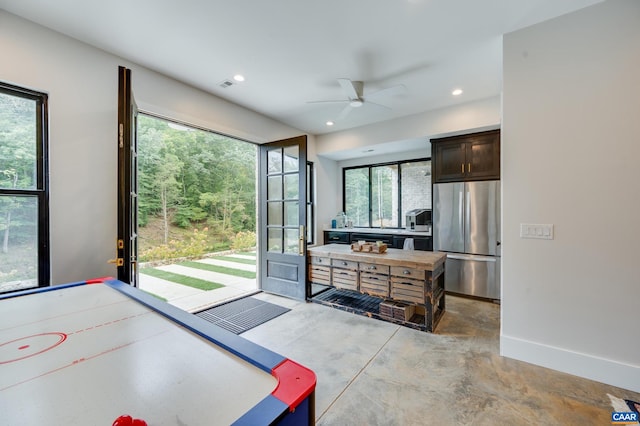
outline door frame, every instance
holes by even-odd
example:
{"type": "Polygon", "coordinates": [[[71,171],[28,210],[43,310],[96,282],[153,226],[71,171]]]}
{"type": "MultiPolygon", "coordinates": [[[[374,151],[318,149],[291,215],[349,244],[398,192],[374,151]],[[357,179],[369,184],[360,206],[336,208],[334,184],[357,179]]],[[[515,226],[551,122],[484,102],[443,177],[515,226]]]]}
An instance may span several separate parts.
{"type": "Polygon", "coordinates": [[[137,107],[132,89],[131,70],[119,65],[118,74],[118,161],[118,230],[116,242],[117,255],[115,261],[117,268],[117,279],[136,287],[138,286],[138,270],[137,253],[138,243],[137,197],[138,193],[137,182],[137,107]]]}

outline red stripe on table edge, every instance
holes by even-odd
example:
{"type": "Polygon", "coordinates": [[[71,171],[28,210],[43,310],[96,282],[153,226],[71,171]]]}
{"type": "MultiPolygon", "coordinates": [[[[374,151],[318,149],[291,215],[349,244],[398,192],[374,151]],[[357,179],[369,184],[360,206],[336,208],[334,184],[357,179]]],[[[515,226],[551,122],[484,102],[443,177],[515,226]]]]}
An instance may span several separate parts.
{"type": "Polygon", "coordinates": [[[101,284],[105,282],[106,281],[114,280],[115,278],[107,276],[106,277],[96,278],[86,280],[86,284],[101,284]]]}
{"type": "Polygon", "coordinates": [[[272,370],[272,375],[278,380],[278,384],[272,393],[272,395],[289,406],[290,411],[294,411],[297,406],[314,391],[316,383],[316,376],[313,371],[289,359],[285,359],[272,370]]]}

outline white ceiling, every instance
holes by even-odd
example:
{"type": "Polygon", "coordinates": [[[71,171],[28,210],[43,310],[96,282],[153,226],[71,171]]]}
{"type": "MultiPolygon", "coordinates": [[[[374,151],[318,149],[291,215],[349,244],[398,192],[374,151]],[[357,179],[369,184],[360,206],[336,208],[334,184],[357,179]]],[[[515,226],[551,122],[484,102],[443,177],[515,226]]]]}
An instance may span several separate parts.
{"type": "Polygon", "coordinates": [[[498,95],[502,84],[502,35],[506,33],[597,3],[602,0],[200,0],[0,0],[0,8],[182,81],[311,134],[323,134],[498,95]],[[310,101],[347,99],[336,78],[364,81],[364,95],[396,85],[404,85],[404,93],[374,99],[388,109],[369,103],[350,112],[344,120],[337,119],[346,104],[334,103],[309,104],[310,101]],[[224,89],[218,85],[238,73],[244,74],[246,81],[224,89]],[[465,92],[457,98],[450,95],[453,88],[462,88],[465,92]],[[336,121],[333,127],[325,126],[327,119],[336,121]]]}

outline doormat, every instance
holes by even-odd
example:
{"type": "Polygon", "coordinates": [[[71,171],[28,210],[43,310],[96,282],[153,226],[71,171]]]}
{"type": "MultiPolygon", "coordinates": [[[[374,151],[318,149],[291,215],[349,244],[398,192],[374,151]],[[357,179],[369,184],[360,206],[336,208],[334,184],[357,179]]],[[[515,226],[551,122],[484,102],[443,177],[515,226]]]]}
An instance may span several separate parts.
{"type": "Polygon", "coordinates": [[[255,327],[281,315],[291,310],[290,309],[258,299],[251,297],[246,297],[195,313],[195,315],[204,319],[235,334],[240,334],[255,327]]]}

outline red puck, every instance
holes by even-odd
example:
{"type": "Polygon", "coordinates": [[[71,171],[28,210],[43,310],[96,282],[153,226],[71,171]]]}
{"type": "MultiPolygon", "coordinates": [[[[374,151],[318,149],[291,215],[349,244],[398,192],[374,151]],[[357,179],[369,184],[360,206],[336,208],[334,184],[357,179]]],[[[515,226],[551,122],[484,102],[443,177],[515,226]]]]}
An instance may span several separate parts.
{"type": "Polygon", "coordinates": [[[134,422],[133,418],[129,415],[121,415],[113,422],[112,426],[133,426],[134,422]]]}

